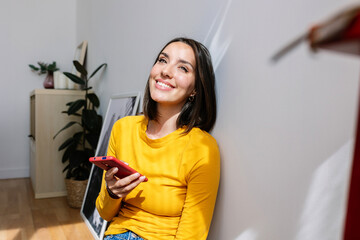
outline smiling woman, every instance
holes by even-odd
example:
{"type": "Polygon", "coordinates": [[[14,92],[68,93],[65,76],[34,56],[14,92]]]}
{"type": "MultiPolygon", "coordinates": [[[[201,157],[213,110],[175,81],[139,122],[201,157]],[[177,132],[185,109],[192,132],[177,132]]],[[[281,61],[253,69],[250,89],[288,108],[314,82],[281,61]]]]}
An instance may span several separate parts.
{"type": "MultiPolygon", "coordinates": [[[[192,49],[195,62],[192,66],[195,77],[195,83],[194,90],[182,107],[180,114],[177,120],[177,126],[186,126],[187,132],[196,126],[208,132],[211,130],[215,123],[217,114],[216,110],[215,77],[210,54],[205,46],[191,39],[177,38],[168,43],[160,52],[154,64],[152,71],[155,68],[158,61],[165,61],[160,59],[164,53],[166,48],[173,43],[180,43],[185,44],[192,49]]],[[[151,120],[157,119],[159,112],[157,103],[150,95],[150,86],[151,74],[145,90],[144,99],[144,114],[151,120]]],[[[185,61],[182,58],[180,62],[185,61]]]]}
{"type": "Polygon", "coordinates": [[[101,190],[96,202],[97,209],[104,219],[111,222],[105,234],[106,240],[121,237],[128,239],[156,239],[160,240],[171,239],[206,239],[209,230],[216,198],[220,174],[220,156],[216,140],[208,133],[213,127],[216,117],[215,78],[209,52],[203,45],[191,39],[178,38],[169,42],[159,53],[150,73],[145,91],[144,102],[144,116],[135,116],[122,118],[115,123],[111,133],[107,155],[112,156],[124,161],[147,177],[149,182],[144,182],[145,177],[135,174],[121,179],[116,177],[117,168],[112,168],[104,174],[101,190]]]}

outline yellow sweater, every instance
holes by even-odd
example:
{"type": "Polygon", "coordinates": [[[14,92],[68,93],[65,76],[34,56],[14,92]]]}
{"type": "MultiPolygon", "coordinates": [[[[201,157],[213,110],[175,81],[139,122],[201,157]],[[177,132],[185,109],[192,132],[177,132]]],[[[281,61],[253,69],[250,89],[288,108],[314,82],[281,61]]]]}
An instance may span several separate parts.
{"type": "Polygon", "coordinates": [[[112,199],[106,191],[105,181],[103,180],[101,190],[96,202],[96,206],[102,218],[112,222],[104,235],[117,234],[130,230],[145,239],[151,239],[161,240],[176,239],[197,240],[206,239],[209,230],[216,198],[220,174],[220,156],[216,141],[210,134],[197,128],[193,128],[187,135],[181,134],[185,129],[179,129],[160,139],[149,139],[146,134],[147,122],[145,116],[133,116],[120,119],[114,125],[111,133],[107,155],[115,157],[128,163],[132,167],[148,178],[148,182],[144,182],[139,185],[123,199],[112,199]]]}

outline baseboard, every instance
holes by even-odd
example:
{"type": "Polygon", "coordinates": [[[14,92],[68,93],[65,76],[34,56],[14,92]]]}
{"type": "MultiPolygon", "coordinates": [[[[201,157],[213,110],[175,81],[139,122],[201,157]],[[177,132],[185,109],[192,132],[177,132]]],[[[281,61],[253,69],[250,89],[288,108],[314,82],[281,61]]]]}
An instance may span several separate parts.
{"type": "Polygon", "coordinates": [[[35,194],[35,199],[47,198],[58,197],[66,196],[67,194],[67,192],[65,191],[61,191],[63,192],[57,192],[43,193],[39,193],[35,194]]]}
{"type": "Polygon", "coordinates": [[[0,179],[5,179],[22,178],[26,178],[30,177],[30,173],[29,168],[3,168],[5,169],[0,169],[0,179]]]}

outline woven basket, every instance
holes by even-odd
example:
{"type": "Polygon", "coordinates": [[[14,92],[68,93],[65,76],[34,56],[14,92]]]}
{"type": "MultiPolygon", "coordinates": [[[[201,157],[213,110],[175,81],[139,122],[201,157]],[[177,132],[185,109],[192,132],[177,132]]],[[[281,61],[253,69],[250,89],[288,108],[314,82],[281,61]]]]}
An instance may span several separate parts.
{"type": "Polygon", "coordinates": [[[65,181],[67,192],[67,201],[70,207],[75,208],[81,208],[83,199],[86,189],[88,181],[89,180],[85,180],[81,181],[69,179],[65,179],[65,181]]]}

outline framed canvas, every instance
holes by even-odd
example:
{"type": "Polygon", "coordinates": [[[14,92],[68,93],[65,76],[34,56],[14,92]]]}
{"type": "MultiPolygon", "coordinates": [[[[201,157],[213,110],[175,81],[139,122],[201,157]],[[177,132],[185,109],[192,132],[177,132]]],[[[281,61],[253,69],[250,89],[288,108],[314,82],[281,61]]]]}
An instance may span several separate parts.
{"type": "MultiPolygon", "coordinates": [[[[105,156],[107,152],[107,148],[112,127],[117,120],[123,117],[137,114],[141,93],[139,92],[135,92],[133,93],[126,93],[114,96],[111,97],[108,105],[100,135],[96,151],[95,156],[105,156]]],[[[103,170],[93,164],[88,183],[84,197],[80,213],[81,216],[93,235],[95,239],[102,240],[107,226],[107,222],[101,218],[96,208],[95,203],[97,197],[100,191],[102,179],[103,170]]]]}

